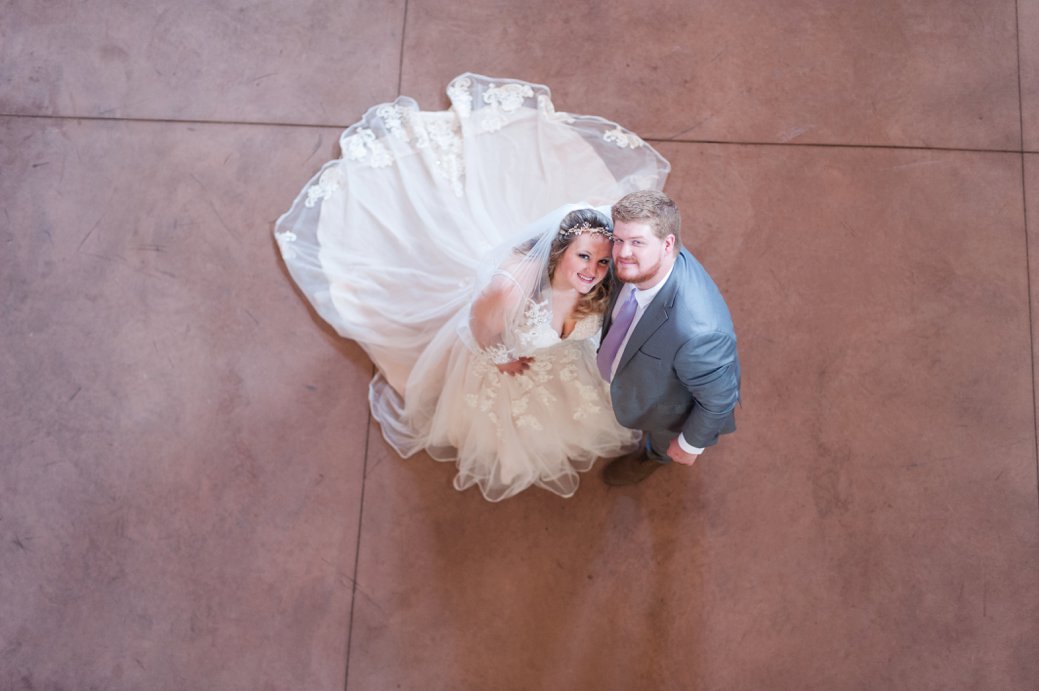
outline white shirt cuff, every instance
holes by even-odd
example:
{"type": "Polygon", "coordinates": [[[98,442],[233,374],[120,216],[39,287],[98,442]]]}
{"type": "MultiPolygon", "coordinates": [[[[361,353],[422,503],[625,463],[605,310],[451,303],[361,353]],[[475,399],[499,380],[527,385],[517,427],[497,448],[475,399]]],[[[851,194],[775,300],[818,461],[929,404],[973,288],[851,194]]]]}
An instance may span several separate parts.
{"type": "Polygon", "coordinates": [[[678,438],[678,442],[683,451],[689,454],[701,454],[704,452],[704,448],[692,446],[685,440],[684,435],[680,434],[678,438]]]}

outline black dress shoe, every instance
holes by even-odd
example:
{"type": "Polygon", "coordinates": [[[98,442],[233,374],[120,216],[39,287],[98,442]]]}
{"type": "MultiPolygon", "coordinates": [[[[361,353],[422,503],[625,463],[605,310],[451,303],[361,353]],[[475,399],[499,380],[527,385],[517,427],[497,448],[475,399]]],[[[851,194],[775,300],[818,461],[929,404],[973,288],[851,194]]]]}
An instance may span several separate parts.
{"type": "Polygon", "coordinates": [[[644,450],[640,449],[615,459],[604,468],[603,479],[606,484],[612,486],[621,486],[637,484],[643,480],[659,468],[662,464],[647,457],[644,450]]]}

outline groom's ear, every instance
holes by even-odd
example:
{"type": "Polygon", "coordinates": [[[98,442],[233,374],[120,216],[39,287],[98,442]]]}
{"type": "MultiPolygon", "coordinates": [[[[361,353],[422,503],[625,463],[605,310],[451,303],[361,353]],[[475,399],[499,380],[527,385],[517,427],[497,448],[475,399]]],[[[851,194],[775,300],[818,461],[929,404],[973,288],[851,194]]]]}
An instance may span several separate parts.
{"type": "Polygon", "coordinates": [[[675,254],[676,244],[676,238],[674,234],[668,234],[664,239],[664,243],[666,250],[672,254],[675,254]]]}

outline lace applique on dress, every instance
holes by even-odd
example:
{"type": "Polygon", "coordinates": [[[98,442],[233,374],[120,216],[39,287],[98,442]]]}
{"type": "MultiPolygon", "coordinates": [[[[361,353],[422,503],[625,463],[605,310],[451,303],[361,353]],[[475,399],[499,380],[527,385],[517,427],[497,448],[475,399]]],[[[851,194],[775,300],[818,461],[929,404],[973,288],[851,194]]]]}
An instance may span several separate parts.
{"type": "Polygon", "coordinates": [[[373,168],[386,167],[392,165],[393,159],[385,145],[379,141],[374,132],[368,128],[360,128],[350,135],[341,137],[340,144],[344,158],[354,161],[367,161],[373,168]]]}
{"type": "Polygon", "coordinates": [[[626,148],[635,149],[643,146],[644,142],[635,134],[625,131],[618,125],[612,130],[608,131],[603,134],[603,140],[614,144],[620,148],[626,148]]]}
{"type": "Polygon", "coordinates": [[[405,110],[396,104],[392,104],[382,106],[377,110],[377,114],[383,121],[387,130],[400,141],[407,142],[410,138],[403,124],[404,114],[405,110]]]}
{"type": "Polygon", "coordinates": [[[408,132],[409,132],[414,139],[414,147],[417,149],[427,149],[430,145],[429,133],[426,130],[421,112],[408,109],[403,109],[401,114],[408,132]]]}
{"type": "Polygon", "coordinates": [[[568,340],[575,341],[582,341],[590,338],[597,337],[601,330],[602,320],[602,316],[588,316],[578,321],[570,335],[568,336],[568,340]]]}
{"type": "Polygon", "coordinates": [[[499,107],[503,111],[507,113],[513,112],[522,106],[525,98],[533,97],[533,88],[528,84],[507,84],[499,87],[492,84],[483,95],[483,99],[486,104],[499,107]]]}
{"type": "Polygon", "coordinates": [[[529,403],[529,395],[523,395],[512,402],[512,412],[513,420],[518,428],[527,428],[537,430],[543,429],[541,423],[532,415],[528,413],[529,403]]]}
{"type": "Polygon", "coordinates": [[[491,84],[482,96],[484,103],[488,106],[480,111],[480,124],[479,128],[481,132],[494,132],[499,130],[509,121],[507,116],[522,107],[525,98],[533,97],[534,93],[532,88],[525,84],[509,84],[498,86],[491,84]]]}
{"type": "Polygon", "coordinates": [[[508,347],[503,344],[496,344],[483,348],[481,351],[486,358],[490,362],[495,365],[506,364],[516,359],[516,357],[508,347]]]}
{"type": "Polygon", "coordinates": [[[485,414],[491,423],[497,424],[498,418],[493,409],[494,403],[496,402],[502,383],[501,378],[486,378],[484,385],[478,392],[466,394],[465,399],[468,406],[485,414]]]}
{"type": "Polygon", "coordinates": [[[517,331],[517,340],[521,352],[526,353],[534,350],[543,344],[543,335],[546,329],[551,330],[551,311],[547,302],[539,303],[529,299],[524,312],[523,320],[517,331]]]}
{"type": "MultiPolygon", "coordinates": [[[[434,153],[434,164],[438,175],[450,183],[454,192],[460,196],[462,192],[461,180],[463,176],[462,145],[457,123],[441,119],[431,120],[427,126],[424,122],[423,114],[411,108],[394,103],[382,105],[375,110],[376,120],[369,121],[370,127],[354,127],[347,130],[339,137],[343,160],[365,162],[373,168],[389,167],[394,163],[393,155],[376,132],[384,129],[388,136],[404,143],[413,142],[416,149],[431,149],[434,153]]],[[[343,188],[344,176],[337,166],[331,166],[323,172],[316,183],[308,188],[305,206],[312,207],[320,201],[324,201],[343,188]]]]}
{"type": "Polygon", "coordinates": [[[297,239],[297,235],[290,231],[284,231],[282,232],[276,232],[275,237],[279,244],[279,247],[283,255],[287,259],[293,259],[296,257],[296,253],[290,243],[294,243],[297,239]]]}
{"type": "MultiPolygon", "coordinates": [[[[544,336],[547,330],[551,332],[551,313],[547,303],[539,303],[529,299],[522,318],[515,331],[515,351],[503,344],[495,344],[485,347],[481,351],[484,359],[495,365],[510,363],[521,356],[529,355],[540,347],[544,347],[544,336]]],[[[507,277],[507,273],[499,272],[507,277]]]]}
{"type": "Polygon", "coordinates": [[[449,182],[455,195],[461,197],[464,192],[463,182],[464,174],[464,164],[462,139],[460,135],[458,121],[453,118],[449,120],[441,119],[435,119],[429,122],[427,130],[431,148],[436,156],[435,161],[437,175],[449,182]]]}
{"type": "Polygon", "coordinates": [[[447,93],[452,103],[453,108],[460,119],[467,119],[471,113],[472,109],[472,97],[470,93],[472,82],[470,78],[466,77],[459,77],[452,82],[447,89],[447,93]]]}
{"type": "MultiPolygon", "coordinates": [[[[511,401],[511,415],[517,427],[539,430],[543,427],[536,415],[537,410],[546,410],[558,400],[548,385],[556,375],[579,393],[580,403],[569,411],[574,421],[592,418],[603,414],[605,396],[593,386],[582,381],[578,369],[584,342],[599,335],[602,317],[592,316],[581,319],[567,338],[563,339],[551,328],[551,313],[548,302],[536,302],[530,299],[516,331],[517,350],[519,354],[533,356],[533,361],[523,374],[508,378],[510,385],[520,390],[511,401]],[[540,406],[534,411],[530,406],[534,400],[540,406]]],[[[498,396],[503,376],[490,376],[483,381],[494,383],[485,387],[477,394],[469,394],[467,400],[468,406],[489,412],[498,396]]],[[[514,360],[518,356],[501,344],[483,349],[482,365],[487,375],[501,375],[490,370],[494,365],[514,360]]]]}
{"type": "Polygon", "coordinates": [[[336,164],[334,164],[321,173],[317,183],[307,188],[307,198],[305,202],[305,207],[312,207],[316,204],[318,200],[326,200],[336,192],[342,189],[343,175],[336,164]]]}
{"type": "Polygon", "coordinates": [[[529,368],[517,383],[522,392],[518,397],[514,398],[511,409],[513,420],[517,427],[535,430],[542,430],[543,426],[535,413],[546,409],[559,399],[548,390],[545,384],[551,380],[554,367],[553,358],[548,350],[535,357],[529,368]],[[532,397],[536,400],[540,407],[531,413],[530,406],[532,397]]]}

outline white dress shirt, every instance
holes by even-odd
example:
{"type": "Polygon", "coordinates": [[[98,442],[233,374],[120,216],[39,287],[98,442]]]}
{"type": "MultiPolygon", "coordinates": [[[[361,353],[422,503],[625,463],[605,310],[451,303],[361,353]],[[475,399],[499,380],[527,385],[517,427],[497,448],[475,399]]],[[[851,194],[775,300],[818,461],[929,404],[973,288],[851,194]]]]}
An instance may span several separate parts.
{"type": "MultiPolygon", "coordinates": [[[[616,317],[623,303],[628,299],[630,291],[634,291],[637,308],[631,324],[619,348],[610,370],[610,377],[612,381],[627,344],[639,321],[651,302],[666,283],[674,269],[673,264],[671,268],[662,280],[652,287],[644,290],[638,288],[633,284],[625,284],[620,295],[617,300],[612,313],[612,319],[616,317]]],[[[688,454],[701,454],[705,449],[693,446],[685,440],[684,436],[680,434],[678,440],[680,447],[688,454]]]]}

